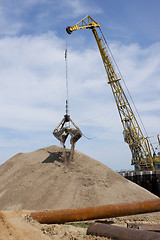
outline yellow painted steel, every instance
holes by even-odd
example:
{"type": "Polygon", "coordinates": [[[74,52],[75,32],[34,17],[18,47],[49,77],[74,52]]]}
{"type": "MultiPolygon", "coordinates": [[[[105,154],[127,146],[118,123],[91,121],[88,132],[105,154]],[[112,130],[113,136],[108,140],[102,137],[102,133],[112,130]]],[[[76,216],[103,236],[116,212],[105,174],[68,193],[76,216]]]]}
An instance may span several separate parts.
{"type": "Polygon", "coordinates": [[[135,166],[135,171],[148,170],[152,170],[152,171],[160,169],[160,156],[155,156],[155,154],[151,148],[150,141],[149,143],[148,137],[144,137],[138,122],[127,99],[127,98],[120,83],[121,79],[116,72],[117,67],[113,60],[111,53],[102,33],[100,29],[101,36],[98,35],[96,28],[100,28],[100,24],[94,21],[90,16],[87,16],[84,18],[75,25],[71,27],[67,27],[66,30],[70,35],[74,31],[80,29],[91,29],[93,33],[97,43],[108,78],[108,84],[110,84],[111,88],[118,110],[123,127],[124,141],[128,144],[132,154],[131,164],[135,166]]]}
{"type": "Polygon", "coordinates": [[[96,27],[100,27],[100,24],[99,24],[93,20],[90,16],[87,16],[84,18],[75,25],[72,27],[70,27],[70,30],[71,32],[79,29],[84,29],[96,27]]]}

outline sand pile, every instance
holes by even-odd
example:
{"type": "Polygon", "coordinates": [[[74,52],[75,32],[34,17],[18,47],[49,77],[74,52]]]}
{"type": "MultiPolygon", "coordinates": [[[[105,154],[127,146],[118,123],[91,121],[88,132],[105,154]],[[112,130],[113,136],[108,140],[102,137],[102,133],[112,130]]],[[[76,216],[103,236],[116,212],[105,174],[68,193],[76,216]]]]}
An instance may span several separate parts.
{"type": "Polygon", "coordinates": [[[67,166],[64,164],[62,156],[63,151],[61,147],[55,146],[50,146],[28,153],[19,153],[0,166],[0,210],[25,209],[31,210],[54,209],[77,208],[92,206],[139,201],[147,200],[157,198],[153,194],[133,183],[125,179],[103,164],[89,157],[78,151],[75,152],[73,161],[67,166]]]}

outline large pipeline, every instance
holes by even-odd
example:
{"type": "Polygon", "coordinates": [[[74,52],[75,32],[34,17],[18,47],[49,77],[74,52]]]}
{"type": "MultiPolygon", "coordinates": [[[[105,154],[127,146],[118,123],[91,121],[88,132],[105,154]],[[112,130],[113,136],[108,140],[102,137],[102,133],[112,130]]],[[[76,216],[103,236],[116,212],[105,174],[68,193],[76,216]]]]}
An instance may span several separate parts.
{"type": "Polygon", "coordinates": [[[109,225],[107,224],[97,223],[93,223],[88,227],[87,231],[87,235],[91,235],[104,237],[111,238],[115,238],[118,240],[160,240],[160,233],[151,232],[142,230],[133,229],[116,226],[109,225]]]}
{"type": "Polygon", "coordinates": [[[43,224],[48,224],[61,223],[79,221],[110,218],[114,217],[126,216],[147,213],[156,212],[160,211],[160,199],[155,199],[157,200],[153,200],[141,202],[128,203],[122,204],[107,205],[95,207],[91,207],[79,209],[73,209],[57,210],[53,210],[38,212],[32,212],[31,215],[32,218],[43,224]]]}

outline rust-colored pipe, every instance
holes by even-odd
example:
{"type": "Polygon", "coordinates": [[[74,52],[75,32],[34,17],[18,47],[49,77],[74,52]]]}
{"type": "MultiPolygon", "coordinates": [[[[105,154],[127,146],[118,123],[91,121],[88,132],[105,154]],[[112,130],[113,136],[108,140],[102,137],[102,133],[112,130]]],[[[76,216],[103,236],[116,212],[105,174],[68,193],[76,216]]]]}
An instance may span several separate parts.
{"type": "Polygon", "coordinates": [[[31,213],[31,217],[41,223],[46,224],[61,223],[77,221],[89,220],[100,219],[115,217],[133,215],[145,213],[156,212],[160,211],[160,199],[156,199],[156,200],[147,201],[121,204],[107,205],[95,207],[91,207],[79,209],[54,210],[45,211],[39,212],[33,212],[31,213]]]}
{"type": "Polygon", "coordinates": [[[142,230],[139,230],[127,228],[117,226],[113,226],[108,224],[97,223],[93,223],[88,227],[87,231],[87,235],[92,235],[104,237],[111,238],[115,238],[118,240],[160,240],[160,233],[151,232],[142,230]]]}

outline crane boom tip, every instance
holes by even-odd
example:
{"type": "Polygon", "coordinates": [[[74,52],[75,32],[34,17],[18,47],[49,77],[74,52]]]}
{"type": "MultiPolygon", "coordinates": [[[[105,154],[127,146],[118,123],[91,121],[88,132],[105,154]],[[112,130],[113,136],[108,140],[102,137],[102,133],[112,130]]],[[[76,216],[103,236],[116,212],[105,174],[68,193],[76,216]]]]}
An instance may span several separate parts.
{"type": "Polygon", "coordinates": [[[70,28],[70,26],[66,27],[66,32],[69,34],[73,33],[72,32],[70,28]]]}

